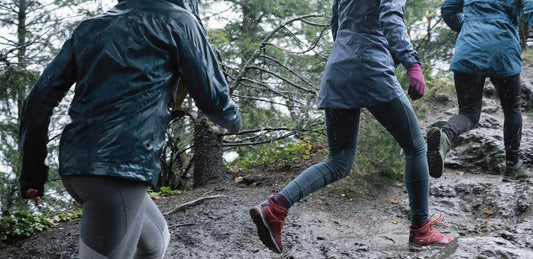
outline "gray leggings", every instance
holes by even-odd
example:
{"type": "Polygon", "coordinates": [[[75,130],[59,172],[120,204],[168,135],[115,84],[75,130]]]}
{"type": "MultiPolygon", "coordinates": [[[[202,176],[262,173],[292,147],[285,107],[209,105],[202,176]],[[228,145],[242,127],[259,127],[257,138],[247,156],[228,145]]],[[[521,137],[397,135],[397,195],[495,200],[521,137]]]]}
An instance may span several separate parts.
{"type": "MultiPolygon", "coordinates": [[[[413,227],[419,226],[428,220],[429,175],[426,155],[425,142],[420,130],[414,111],[406,96],[404,95],[392,101],[367,108],[372,114],[393,136],[405,152],[404,180],[408,195],[411,212],[411,220],[413,227]]],[[[329,156],[327,161],[312,166],[303,171],[300,175],[287,185],[280,193],[288,200],[291,205],[315,191],[329,184],[347,176],[350,172],[354,162],[356,150],[360,116],[360,109],[346,110],[326,109],[326,123],[328,139],[329,156]]]]}
{"type": "Polygon", "coordinates": [[[79,259],[121,258],[163,258],[170,238],[167,224],[163,216],[155,204],[148,195],[146,183],[138,182],[125,179],[105,176],[83,175],[62,177],[63,184],[74,199],[82,205],[83,213],[79,246],[79,259]]]}

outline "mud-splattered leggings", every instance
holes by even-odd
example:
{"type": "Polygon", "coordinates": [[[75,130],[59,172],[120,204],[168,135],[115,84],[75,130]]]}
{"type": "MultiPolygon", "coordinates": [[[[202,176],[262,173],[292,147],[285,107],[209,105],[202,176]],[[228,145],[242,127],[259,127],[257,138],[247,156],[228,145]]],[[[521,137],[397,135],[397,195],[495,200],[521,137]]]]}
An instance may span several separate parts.
{"type": "MultiPolygon", "coordinates": [[[[404,150],[405,156],[404,179],[409,198],[411,213],[411,223],[416,227],[428,220],[429,176],[426,156],[425,141],[420,131],[418,123],[412,107],[406,96],[402,96],[392,101],[375,106],[367,108],[371,113],[392,135],[404,150]]],[[[279,193],[288,200],[291,205],[313,192],[329,184],[347,176],[350,172],[354,162],[360,118],[360,109],[346,110],[326,109],[326,122],[329,152],[329,156],[327,161],[314,165],[305,170],[279,193]]]]}
{"type": "MultiPolygon", "coordinates": [[[[451,117],[442,128],[443,130],[451,140],[463,133],[468,131],[476,127],[479,121],[481,113],[483,92],[486,76],[479,74],[468,74],[456,72],[454,74],[456,92],[459,106],[459,113],[451,117]]],[[[508,77],[492,77],[490,78],[497,91],[504,114],[504,142],[506,154],[506,161],[514,165],[520,158],[520,146],[522,131],[522,120],[520,98],[520,74],[508,77]]]]}
{"type": "Polygon", "coordinates": [[[147,194],[147,187],[146,183],[131,181],[126,179],[104,176],[82,175],[62,177],[63,184],[74,199],[82,205],[83,212],[79,245],[79,259],[86,259],[115,258],[119,259],[132,258],[163,258],[170,236],[165,219],[155,204],[147,194]]]}

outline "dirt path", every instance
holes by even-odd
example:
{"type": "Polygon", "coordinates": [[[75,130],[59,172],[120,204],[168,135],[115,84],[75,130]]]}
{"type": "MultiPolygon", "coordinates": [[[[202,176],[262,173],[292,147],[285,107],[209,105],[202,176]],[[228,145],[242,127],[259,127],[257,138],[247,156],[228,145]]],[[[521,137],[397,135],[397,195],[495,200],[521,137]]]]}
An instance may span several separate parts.
{"type": "MultiPolygon", "coordinates": [[[[476,175],[446,171],[444,178],[431,180],[430,212],[437,211],[445,212],[447,226],[436,227],[442,232],[459,238],[457,244],[448,249],[436,250],[410,251],[407,246],[408,230],[408,211],[407,196],[400,184],[377,191],[374,196],[348,198],[333,185],[325,188],[292,207],[283,231],[284,254],[278,255],[265,248],[256,236],[256,230],[248,215],[248,209],[280,189],[283,181],[276,185],[261,187],[245,187],[234,182],[218,189],[199,189],[156,201],[163,212],[169,211],[178,205],[208,195],[223,195],[222,197],[206,201],[167,216],[172,238],[166,258],[429,258],[533,258],[533,186],[531,182],[515,184],[502,183],[499,177],[491,175],[476,175]]],[[[77,250],[76,246],[79,228],[79,221],[61,224],[32,238],[1,249],[0,258],[75,258],[77,250]]]]}

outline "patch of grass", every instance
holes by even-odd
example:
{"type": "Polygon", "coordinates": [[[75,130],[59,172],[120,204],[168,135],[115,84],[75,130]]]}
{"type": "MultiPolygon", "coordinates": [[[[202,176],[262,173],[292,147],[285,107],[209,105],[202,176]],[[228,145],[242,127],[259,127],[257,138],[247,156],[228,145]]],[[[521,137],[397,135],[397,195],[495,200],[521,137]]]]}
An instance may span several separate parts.
{"type": "Polygon", "coordinates": [[[2,216],[0,223],[0,244],[5,243],[12,243],[23,238],[29,237],[33,235],[38,232],[48,229],[52,224],[45,216],[41,215],[37,215],[30,211],[19,211],[7,216],[2,216]]]}
{"type": "Polygon", "coordinates": [[[533,48],[525,48],[527,49],[523,50],[521,55],[524,62],[533,62],[533,48]]]}
{"type": "MultiPolygon", "coordinates": [[[[310,155],[312,151],[316,147],[313,143],[310,137],[305,136],[305,137],[300,138],[296,141],[277,141],[264,145],[260,148],[247,153],[247,155],[241,156],[232,162],[229,166],[236,166],[240,169],[252,169],[256,167],[265,166],[275,164],[288,164],[295,161],[302,160],[306,160],[311,158],[310,155]]],[[[317,152],[325,152],[325,150],[320,150],[317,152]]],[[[245,152],[244,148],[241,153],[245,152]]]]}

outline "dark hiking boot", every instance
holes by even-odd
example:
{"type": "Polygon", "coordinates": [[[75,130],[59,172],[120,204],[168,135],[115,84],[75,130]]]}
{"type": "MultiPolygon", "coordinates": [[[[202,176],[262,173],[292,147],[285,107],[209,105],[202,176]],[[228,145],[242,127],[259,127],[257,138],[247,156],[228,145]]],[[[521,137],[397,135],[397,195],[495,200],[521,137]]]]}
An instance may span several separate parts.
{"type": "Polygon", "coordinates": [[[433,127],[428,130],[427,135],[427,158],[429,169],[429,173],[431,177],[437,178],[441,177],[443,171],[444,165],[444,160],[446,154],[450,148],[450,141],[448,137],[439,127],[433,127]]]}
{"type": "Polygon", "coordinates": [[[512,182],[519,181],[531,178],[531,174],[525,169],[522,162],[519,162],[514,165],[506,165],[506,167],[504,175],[502,179],[503,182],[512,182]]]}
{"type": "Polygon", "coordinates": [[[279,205],[274,201],[273,196],[266,201],[254,207],[250,211],[250,215],[254,222],[257,227],[258,234],[263,244],[273,251],[281,254],[282,250],[281,233],[286,216],[287,216],[288,210],[282,206],[279,205]]]}
{"type": "Polygon", "coordinates": [[[446,247],[452,242],[453,238],[445,236],[440,233],[431,227],[436,224],[441,224],[444,218],[439,212],[439,217],[435,220],[430,220],[436,213],[430,217],[430,219],[419,228],[416,229],[412,228],[410,230],[409,242],[409,246],[413,248],[432,247],[446,247]]]}

